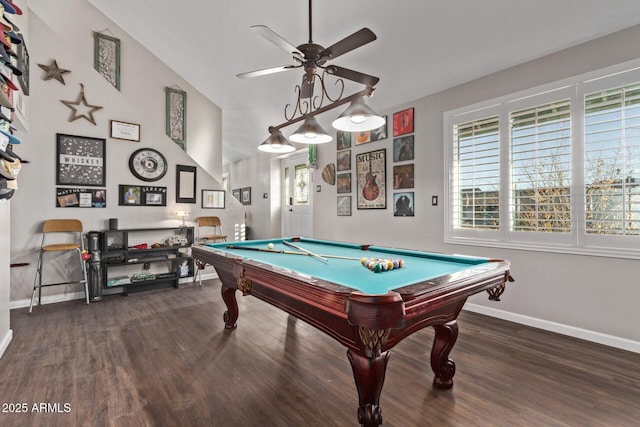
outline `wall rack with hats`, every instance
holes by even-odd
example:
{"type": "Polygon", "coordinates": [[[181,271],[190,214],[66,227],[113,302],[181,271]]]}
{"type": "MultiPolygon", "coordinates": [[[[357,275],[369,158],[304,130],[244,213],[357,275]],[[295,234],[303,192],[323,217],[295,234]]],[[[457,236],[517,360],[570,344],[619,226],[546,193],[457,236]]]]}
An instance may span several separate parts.
{"type": "Polygon", "coordinates": [[[10,199],[18,188],[17,179],[22,164],[29,163],[17,154],[14,146],[23,142],[12,134],[17,130],[13,123],[16,116],[16,103],[21,104],[20,85],[24,95],[28,95],[28,79],[23,68],[28,72],[28,55],[23,36],[20,32],[20,28],[13,22],[14,18],[9,16],[24,14],[19,6],[9,0],[0,0],[0,30],[3,34],[0,38],[0,201],[10,199]],[[16,84],[16,79],[22,76],[26,77],[18,80],[16,84]]]}

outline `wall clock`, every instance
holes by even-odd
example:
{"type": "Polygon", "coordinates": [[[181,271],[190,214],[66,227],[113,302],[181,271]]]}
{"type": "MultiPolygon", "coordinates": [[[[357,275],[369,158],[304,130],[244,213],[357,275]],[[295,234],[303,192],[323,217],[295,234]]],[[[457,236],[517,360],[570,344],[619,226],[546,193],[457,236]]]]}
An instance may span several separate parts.
{"type": "Polygon", "coordinates": [[[161,153],[154,149],[148,148],[141,148],[132,153],[129,160],[129,168],[133,175],[144,181],[156,181],[161,179],[167,172],[167,162],[165,157],[161,153]]]}

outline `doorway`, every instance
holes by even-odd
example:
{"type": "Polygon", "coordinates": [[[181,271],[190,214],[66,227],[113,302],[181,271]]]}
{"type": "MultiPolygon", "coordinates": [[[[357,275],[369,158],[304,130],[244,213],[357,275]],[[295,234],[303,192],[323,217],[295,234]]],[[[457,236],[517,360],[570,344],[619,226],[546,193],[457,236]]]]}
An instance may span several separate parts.
{"type": "Polygon", "coordinates": [[[308,152],[301,153],[288,158],[282,159],[281,164],[282,201],[281,203],[282,221],[281,228],[283,237],[313,237],[312,200],[311,182],[312,178],[308,165],[308,152]]]}

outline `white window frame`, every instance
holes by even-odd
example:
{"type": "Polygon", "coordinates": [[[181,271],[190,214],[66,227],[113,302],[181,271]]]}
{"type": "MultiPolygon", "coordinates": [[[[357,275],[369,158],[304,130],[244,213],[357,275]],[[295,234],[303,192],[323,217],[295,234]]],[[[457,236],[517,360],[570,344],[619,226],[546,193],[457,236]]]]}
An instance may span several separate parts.
{"type": "Polygon", "coordinates": [[[599,70],[450,111],[444,112],[445,200],[445,243],[564,253],[622,258],[640,259],[640,236],[595,235],[586,233],[585,210],[586,201],[584,171],[584,107],[585,95],[600,90],[610,89],[640,82],[640,59],[599,70]],[[510,142],[509,113],[515,111],[556,101],[570,98],[571,106],[571,220],[571,233],[554,233],[511,231],[510,195],[510,142]],[[454,226],[452,203],[456,194],[453,149],[454,140],[453,129],[455,125],[495,115],[499,115],[500,129],[500,230],[461,229],[454,226]]]}

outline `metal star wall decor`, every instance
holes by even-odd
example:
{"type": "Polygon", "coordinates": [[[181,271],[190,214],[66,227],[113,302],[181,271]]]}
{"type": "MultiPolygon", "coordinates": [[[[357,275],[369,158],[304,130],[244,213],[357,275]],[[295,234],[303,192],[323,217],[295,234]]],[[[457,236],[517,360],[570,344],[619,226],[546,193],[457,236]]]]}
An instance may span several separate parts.
{"type": "Polygon", "coordinates": [[[39,64],[37,65],[47,73],[42,80],[46,81],[54,78],[63,84],[66,84],[62,75],[70,72],[70,70],[62,69],[58,67],[57,60],[53,59],[50,65],[39,64]]]}
{"type": "Polygon", "coordinates": [[[81,82],[81,89],[80,93],[75,101],[69,101],[61,100],[62,104],[63,103],[72,110],[72,114],[68,121],[72,122],[78,119],[83,118],[85,119],[94,125],[96,125],[96,123],[92,113],[103,108],[102,106],[92,105],[87,103],[84,92],[84,86],[81,82]],[[81,110],[80,113],[77,111],[81,110]]]}

